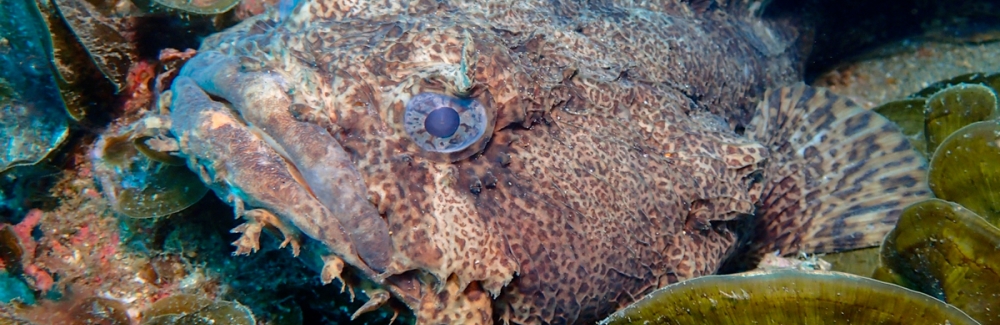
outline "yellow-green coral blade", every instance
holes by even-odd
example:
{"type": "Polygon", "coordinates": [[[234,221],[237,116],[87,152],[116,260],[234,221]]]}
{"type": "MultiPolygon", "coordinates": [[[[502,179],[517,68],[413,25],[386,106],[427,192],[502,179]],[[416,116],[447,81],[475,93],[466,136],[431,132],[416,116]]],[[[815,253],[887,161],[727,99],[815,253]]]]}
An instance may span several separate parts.
{"type": "Polygon", "coordinates": [[[18,0],[0,1],[0,12],[4,13],[0,21],[0,102],[0,172],[15,166],[35,164],[50,154],[69,136],[68,120],[65,113],[66,105],[59,95],[59,90],[48,58],[52,48],[49,35],[34,1],[18,0]]]}
{"type": "Polygon", "coordinates": [[[903,213],[895,230],[888,235],[882,249],[882,261],[885,266],[921,291],[940,298],[964,311],[984,324],[1000,324],[1000,256],[997,252],[1000,245],[1000,231],[972,212],[957,204],[937,199],[931,199],[908,207],[903,213]]]}
{"type": "Polygon", "coordinates": [[[940,144],[950,135],[957,130],[972,123],[997,118],[997,96],[991,88],[974,84],[963,84],[950,87],[935,94],[928,99],[925,114],[925,129],[927,144],[927,152],[933,153],[940,144]]]}
{"type": "Polygon", "coordinates": [[[608,325],[641,324],[878,324],[979,324],[958,309],[924,294],[891,284],[867,278],[836,272],[808,272],[788,270],[760,271],[743,274],[703,277],[674,284],[655,291],[637,302],[612,315],[601,323],[608,325]]]}
{"type": "Polygon", "coordinates": [[[926,98],[910,98],[889,102],[873,109],[873,110],[894,122],[907,137],[916,149],[926,156],[928,154],[925,136],[924,123],[924,110],[926,103],[926,98]]]}
{"type": "Polygon", "coordinates": [[[938,198],[958,203],[973,211],[993,224],[1000,226],[1000,125],[997,121],[975,122],[955,132],[945,140],[932,158],[929,172],[931,189],[938,198]]]}

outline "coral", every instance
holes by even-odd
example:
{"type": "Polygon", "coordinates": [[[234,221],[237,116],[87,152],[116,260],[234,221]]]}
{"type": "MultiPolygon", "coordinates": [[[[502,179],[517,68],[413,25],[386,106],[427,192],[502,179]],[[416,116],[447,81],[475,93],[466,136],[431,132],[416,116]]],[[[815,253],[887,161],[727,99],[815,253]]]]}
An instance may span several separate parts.
{"type": "Polygon", "coordinates": [[[881,251],[882,260],[886,269],[881,271],[880,279],[907,285],[954,305],[984,324],[995,324],[1000,322],[1000,282],[1000,257],[995,253],[1000,244],[1000,230],[972,212],[958,204],[938,199],[932,199],[912,205],[904,211],[896,228],[886,238],[881,251]]]}
{"type": "Polygon", "coordinates": [[[191,324],[245,325],[252,325],[256,324],[253,314],[248,308],[236,302],[220,301],[214,301],[193,295],[179,294],[160,299],[142,312],[142,325],[191,324]]]}
{"type": "Polygon", "coordinates": [[[10,303],[15,300],[28,304],[34,304],[35,302],[34,294],[25,282],[21,279],[4,270],[0,270],[0,304],[5,304],[10,303]]]}
{"type": "Polygon", "coordinates": [[[224,13],[229,11],[241,2],[238,0],[200,0],[194,1],[172,0],[153,0],[159,5],[189,13],[196,14],[217,14],[224,13]]]}
{"type": "Polygon", "coordinates": [[[757,271],[738,275],[707,276],[670,285],[657,290],[604,320],[602,325],[649,324],[779,324],[784,323],[807,324],[855,323],[866,324],[979,324],[958,309],[921,293],[867,278],[836,272],[779,270],[775,271],[757,271]]]}
{"type": "Polygon", "coordinates": [[[37,7],[33,0],[13,0],[0,3],[0,12],[24,12],[23,17],[7,15],[0,17],[0,149],[0,173],[14,166],[23,165],[33,165],[48,156],[68,137],[69,129],[66,104],[60,96],[55,73],[47,59],[51,57],[53,49],[37,7]]]}
{"type": "Polygon", "coordinates": [[[148,135],[139,130],[127,128],[121,131],[109,131],[101,137],[92,150],[92,155],[95,177],[100,180],[102,191],[108,198],[116,212],[135,218],[148,218],[164,216],[183,210],[200,200],[208,191],[197,175],[178,163],[183,164],[183,160],[169,156],[148,148],[150,142],[159,138],[152,134],[148,135]]]}
{"type": "Polygon", "coordinates": [[[1000,227],[1000,187],[1000,126],[996,120],[973,123],[962,128],[947,137],[932,158],[929,173],[929,182],[932,190],[938,198],[958,203],[982,217],[994,225],[1000,227]]]}
{"type": "Polygon", "coordinates": [[[927,149],[926,137],[924,133],[925,125],[924,111],[926,104],[926,99],[922,98],[907,99],[889,102],[873,109],[876,112],[886,117],[894,122],[899,126],[901,131],[907,136],[914,148],[926,155],[927,149]]]}
{"type": "Polygon", "coordinates": [[[962,84],[949,87],[929,97],[926,102],[925,121],[926,148],[928,153],[934,153],[940,143],[957,130],[971,123],[993,119],[999,117],[997,97],[994,91],[989,87],[973,84],[962,84]]]}
{"type": "Polygon", "coordinates": [[[928,182],[937,198],[913,204],[905,209],[894,229],[886,238],[880,250],[882,264],[872,274],[876,278],[917,289],[958,307],[983,323],[1000,322],[1000,308],[995,297],[1000,296],[1000,276],[1000,262],[996,259],[995,249],[1000,246],[1000,216],[997,212],[1000,204],[995,198],[1000,191],[1000,176],[996,175],[997,163],[1000,159],[1000,125],[995,87],[999,86],[1000,74],[972,73],[937,82],[903,100],[885,104],[876,110],[902,126],[912,137],[924,133],[930,162],[928,182]]]}

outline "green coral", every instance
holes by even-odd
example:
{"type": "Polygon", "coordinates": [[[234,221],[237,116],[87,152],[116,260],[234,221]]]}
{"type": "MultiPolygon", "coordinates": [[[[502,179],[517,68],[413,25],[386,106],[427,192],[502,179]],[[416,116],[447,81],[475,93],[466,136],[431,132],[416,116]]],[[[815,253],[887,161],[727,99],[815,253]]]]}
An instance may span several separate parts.
{"type": "Polygon", "coordinates": [[[974,84],[963,84],[950,87],[927,98],[925,116],[925,129],[928,152],[934,152],[940,143],[951,134],[965,126],[975,122],[991,120],[997,118],[997,96],[991,88],[974,84]]]}
{"type": "Polygon", "coordinates": [[[173,325],[177,324],[212,325],[255,325],[256,321],[251,311],[246,307],[236,302],[222,301],[214,301],[194,295],[178,294],[159,300],[143,312],[143,320],[141,325],[173,325]]]}
{"type": "Polygon", "coordinates": [[[184,165],[178,165],[179,160],[170,158],[169,155],[150,149],[146,141],[152,137],[142,128],[138,130],[129,129],[122,132],[103,136],[96,145],[92,154],[94,158],[94,173],[100,182],[115,211],[134,218],[147,218],[163,216],[183,210],[200,200],[209,191],[201,179],[184,165]]]}
{"type": "Polygon", "coordinates": [[[912,205],[904,210],[895,228],[887,237],[881,248],[881,266],[874,272],[873,277],[921,291],[956,306],[981,322],[990,324],[1000,322],[1000,260],[996,250],[1000,244],[1000,186],[1000,126],[996,90],[1000,85],[1000,74],[974,73],[938,82],[904,100],[883,105],[876,110],[900,125],[909,136],[924,132],[930,158],[929,185],[937,198],[912,205]],[[918,127],[919,118],[914,107],[927,96],[923,110],[923,128],[918,127]]]}
{"type": "Polygon", "coordinates": [[[882,247],[882,260],[887,274],[895,274],[903,279],[904,283],[956,306],[984,324],[995,324],[1000,322],[1000,282],[1000,256],[995,251],[1000,245],[1000,229],[994,227],[977,215],[958,204],[938,199],[931,199],[910,206],[904,210],[896,227],[887,237],[882,247]]]}
{"type": "Polygon", "coordinates": [[[835,324],[978,324],[958,309],[924,294],[898,286],[859,276],[835,272],[779,270],[775,271],[761,271],[732,275],[705,276],[667,286],[655,291],[644,298],[612,315],[601,323],[609,325],[636,324],[835,324]]]}
{"type": "Polygon", "coordinates": [[[938,198],[958,203],[986,219],[994,225],[1000,226],[1000,144],[1000,125],[996,120],[971,124],[950,135],[942,144],[931,161],[929,173],[930,187],[938,198]]]}
{"type": "Polygon", "coordinates": [[[15,166],[36,164],[56,150],[69,134],[69,121],[66,112],[66,105],[60,96],[56,80],[49,61],[53,48],[39,10],[34,1],[26,0],[0,1],[0,11],[5,13],[0,19],[0,149],[0,173],[15,166]]]}
{"type": "Polygon", "coordinates": [[[911,95],[910,98],[926,98],[944,89],[955,85],[966,84],[978,84],[987,86],[995,90],[1000,88],[1000,73],[994,73],[990,74],[978,72],[960,75],[949,79],[936,82],[925,88],[911,95]]]}
{"type": "Polygon", "coordinates": [[[926,99],[922,98],[910,98],[891,102],[882,105],[874,109],[874,111],[886,117],[897,124],[901,130],[908,138],[913,146],[918,150],[926,154],[927,148],[924,130],[924,111],[926,103],[926,99]]]}

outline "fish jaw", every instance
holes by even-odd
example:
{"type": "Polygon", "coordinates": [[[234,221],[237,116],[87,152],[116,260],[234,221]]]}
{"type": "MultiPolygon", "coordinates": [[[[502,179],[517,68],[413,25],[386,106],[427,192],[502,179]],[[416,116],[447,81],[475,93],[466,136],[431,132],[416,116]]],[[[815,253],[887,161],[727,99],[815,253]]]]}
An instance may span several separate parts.
{"type": "MultiPolygon", "coordinates": [[[[283,157],[243,124],[223,103],[214,101],[190,77],[182,76],[176,79],[172,87],[171,133],[178,139],[182,155],[186,158],[189,168],[202,176],[202,180],[212,188],[218,196],[234,205],[238,217],[245,217],[245,208],[263,209],[277,216],[269,223],[281,229],[290,229],[289,234],[301,232],[312,238],[322,238],[332,250],[351,264],[372,272],[359,258],[355,244],[326,207],[313,197],[309,188],[300,183],[292,168],[283,157]]],[[[251,252],[258,246],[255,238],[238,241],[237,253],[251,252]]]]}
{"type": "MultiPolygon", "coordinates": [[[[369,267],[383,273],[390,263],[392,247],[386,224],[368,201],[364,184],[344,150],[325,130],[315,125],[297,121],[287,109],[292,105],[283,87],[284,82],[281,76],[271,72],[245,71],[236,59],[214,51],[201,52],[190,60],[180,72],[180,76],[188,77],[206,92],[230,101],[246,125],[246,129],[255,134],[288,161],[290,174],[301,176],[295,178],[334,216],[331,220],[304,218],[297,223],[302,228],[310,229],[309,222],[337,222],[355,244],[359,255],[369,267]]],[[[326,239],[319,232],[306,230],[307,234],[321,240],[326,239]]]]}

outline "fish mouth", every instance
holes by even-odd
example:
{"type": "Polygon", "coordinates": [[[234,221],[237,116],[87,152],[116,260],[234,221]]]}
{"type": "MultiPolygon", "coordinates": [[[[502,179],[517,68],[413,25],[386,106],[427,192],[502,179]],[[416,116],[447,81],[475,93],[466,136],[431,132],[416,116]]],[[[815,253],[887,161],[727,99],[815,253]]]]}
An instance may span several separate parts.
{"type": "MultiPolygon", "coordinates": [[[[265,142],[284,159],[298,182],[328,211],[312,217],[299,216],[299,229],[304,224],[315,231],[306,231],[310,236],[323,242],[323,232],[341,231],[345,233],[365,264],[377,273],[382,273],[390,266],[393,249],[387,223],[370,202],[364,181],[348,154],[336,139],[324,128],[315,124],[298,120],[287,108],[294,105],[284,76],[277,73],[243,69],[238,58],[216,51],[204,51],[195,56],[182,67],[179,76],[191,78],[207,94],[226,100],[245,126],[265,142]]],[[[326,243],[343,247],[346,243],[326,243]]]]}
{"type": "Polygon", "coordinates": [[[356,244],[359,256],[363,262],[375,271],[380,273],[385,272],[390,265],[393,251],[392,241],[389,233],[387,223],[384,218],[375,211],[373,206],[366,204],[368,208],[356,217],[352,217],[348,218],[348,224],[344,225],[350,229],[348,234],[356,244]]]}
{"type": "MultiPolygon", "coordinates": [[[[328,137],[323,143],[327,147],[318,153],[300,149],[298,153],[290,153],[286,151],[283,155],[289,165],[295,169],[298,180],[303,187],[307,188],[314,198],[329,211],[329,215],[339,223],[341,229],[351,241],[361,262],[378,274],[386,272],[392,262],[394,248],[386,217],[379,212],[369,199],[366,184],[350,159],[348,154],[336,139],[323,129],[315,125],[302,124],[302,128],[311,129],[317,137],[328,137]]],[[[327,243],[334,245],[339,243],[327,243]]]]}

